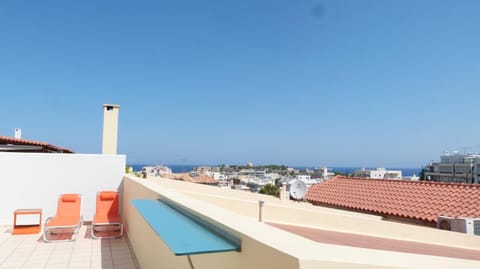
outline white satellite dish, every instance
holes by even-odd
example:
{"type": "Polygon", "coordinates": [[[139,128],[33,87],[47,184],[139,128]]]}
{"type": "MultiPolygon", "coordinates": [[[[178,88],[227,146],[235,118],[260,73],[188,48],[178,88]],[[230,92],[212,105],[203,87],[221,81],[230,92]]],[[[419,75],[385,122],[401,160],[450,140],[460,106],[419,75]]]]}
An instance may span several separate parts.
{"type": "Polygon", "coordinates": [[[290,195],[293,199],[298,200],[300,200],[304,198],[306,194],[307,190],[307,186],[306,186],[305,182],[304,182],[300,180],[296,180],[290,183],[290,195]]]}

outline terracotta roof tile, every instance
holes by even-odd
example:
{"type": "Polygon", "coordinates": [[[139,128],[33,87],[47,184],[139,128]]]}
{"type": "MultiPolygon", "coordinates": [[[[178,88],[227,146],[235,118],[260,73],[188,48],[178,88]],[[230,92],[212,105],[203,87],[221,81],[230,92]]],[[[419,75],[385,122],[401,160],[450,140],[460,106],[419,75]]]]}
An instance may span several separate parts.
{"type": "Polygon", "coordinates": [[[310,187],[307,192],[306,199],[312,203],[363,211],[373,213],[407,218],[431,222],[436,222],[438,216],[446,216],[455,218],[462,217],[468,217],[473,218],[480,217],[480,184],[467,184],[398,180],[389,180],[335,177],[310,187]]]}
{"type": "Polygon", "coordinates": [[[43,151],[46,152],[51,152],[70,153],[75,153],[69,149],[49,144],[49,143],[38,141],[23,139],[19,139],[11,137],[4,136],[0,136],[0,144],[11,145],[20,145],[35,146],[39,146],[43,147],[43,151]]]}

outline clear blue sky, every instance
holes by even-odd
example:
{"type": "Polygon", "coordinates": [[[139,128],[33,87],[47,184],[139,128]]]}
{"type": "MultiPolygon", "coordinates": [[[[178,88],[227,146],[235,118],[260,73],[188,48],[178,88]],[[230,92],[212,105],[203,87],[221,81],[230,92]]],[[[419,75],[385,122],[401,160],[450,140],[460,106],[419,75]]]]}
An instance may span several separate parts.
{"type": "Polygon", "coordinates": [[[13,136],[14,128],[23,128],[23,138],[43,141],[67,147],[79,153],[100,153],[104,103],[120,104],[119,135],[119,153],[127,154],[128,163],[217,164],[272,163],[298,165],[417,167],[438,159],[443,150],[456,150],[480,151],[480,126],[478,119],[480,104],[480,1],[412,1],[318,0],[104,1],[0,1],[0,135],[13,136]]]}

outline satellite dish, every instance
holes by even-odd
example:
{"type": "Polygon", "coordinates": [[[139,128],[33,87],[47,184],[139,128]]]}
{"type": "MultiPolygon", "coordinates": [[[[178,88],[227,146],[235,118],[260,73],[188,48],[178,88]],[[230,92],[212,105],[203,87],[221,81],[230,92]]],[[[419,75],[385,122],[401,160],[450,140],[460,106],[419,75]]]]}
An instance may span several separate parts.
{"type": "Polygon", "coordinates": [[[306,186],[305,182],[304,182],[300,180],[296,180],[290,183],[290,195],[293,199],[298,200],[300,200],[304,198],[306,194],[307,190],[307,186],[306,186]]]}

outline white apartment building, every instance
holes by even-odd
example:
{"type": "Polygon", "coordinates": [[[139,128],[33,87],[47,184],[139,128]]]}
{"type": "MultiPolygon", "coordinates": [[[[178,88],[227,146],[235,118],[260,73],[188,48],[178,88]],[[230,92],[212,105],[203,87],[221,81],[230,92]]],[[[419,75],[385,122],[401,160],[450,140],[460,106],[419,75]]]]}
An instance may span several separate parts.
{"type": "Polygon", "coordinates": [[[336,174],[332,172],[326,167],[323,167],[319,168],[315,168],[312,174],[313,179],[314,178],[317,178],[323,180],[325,180],[335,175],[336,174]]]}
{"type": "MultiPolygon", "coordinates": [[[[312,179],[310,175],[297,175],[295,179],[295,180],[299,180],[304,182],[307,186],[308,187],[309,187],[318,183],[320,182],[316,179],[312,179]]],[[[290,184],[292,182],[291,180],[290,184]]]]}
{"type": "Polygon", "coordinates": [[[480,154],[459,154],[458,152],[446,153],[440,157],[440,162],[436,163],[431,163],[424,168],[424,177],[426,180],[447,182],[468,183],[480,183],[480,154]]]}
{"type": "Polygon", "coordinates": [[[400,170],[387,170],[384,168],[377,168],[374,170],[368,170],[364,168],[363,169],[355,171],[354,173],[354,177],[366,178],[377,179],[402,179],[402,171],[400,170]]]}

